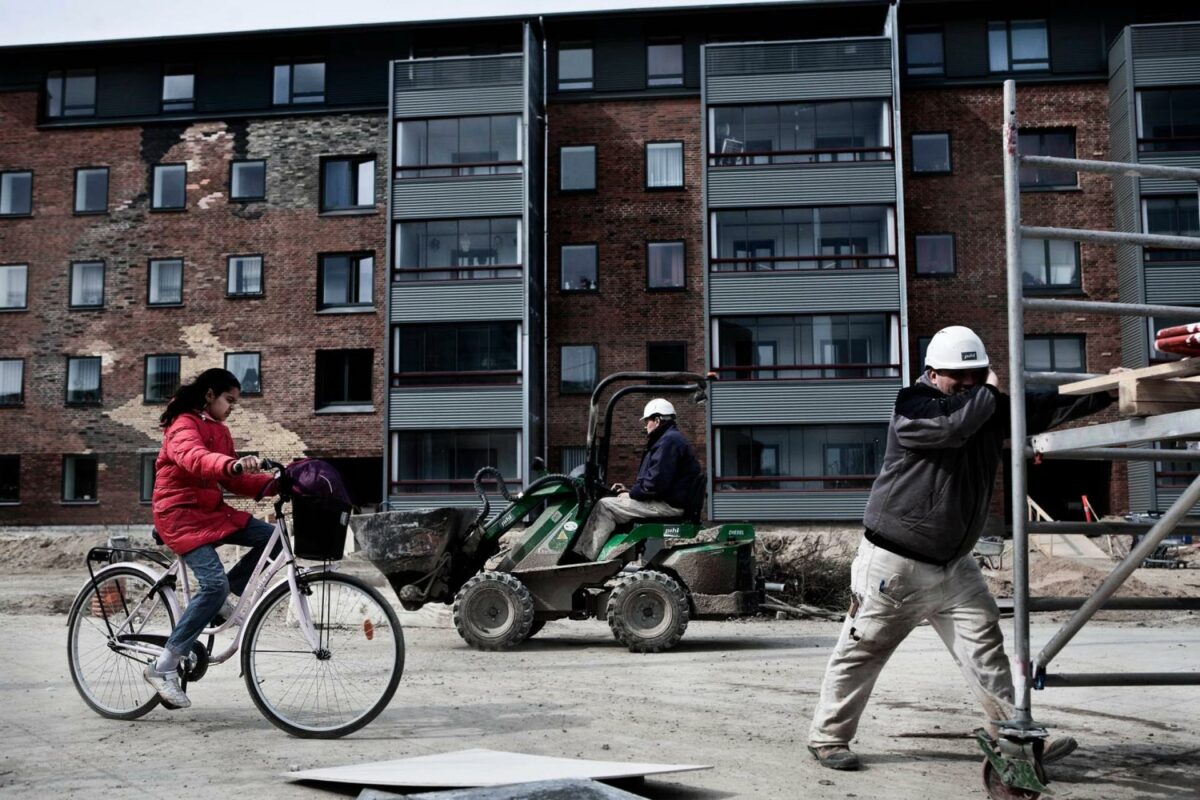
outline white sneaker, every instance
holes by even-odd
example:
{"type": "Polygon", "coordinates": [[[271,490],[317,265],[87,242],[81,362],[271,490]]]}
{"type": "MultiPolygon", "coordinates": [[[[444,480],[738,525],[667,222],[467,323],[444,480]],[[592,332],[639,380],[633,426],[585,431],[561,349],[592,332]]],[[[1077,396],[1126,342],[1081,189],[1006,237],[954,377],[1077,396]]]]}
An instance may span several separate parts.
{"type": "Polygon", "coordinates": [[[177,672],[173,671],[164,674],[156,671],[153,664],[148,664],[142,673],[145,681],[155,689],[161,699],[168,708],[179,709],[190,707],[191,702],[181,687],[177,672]]]}

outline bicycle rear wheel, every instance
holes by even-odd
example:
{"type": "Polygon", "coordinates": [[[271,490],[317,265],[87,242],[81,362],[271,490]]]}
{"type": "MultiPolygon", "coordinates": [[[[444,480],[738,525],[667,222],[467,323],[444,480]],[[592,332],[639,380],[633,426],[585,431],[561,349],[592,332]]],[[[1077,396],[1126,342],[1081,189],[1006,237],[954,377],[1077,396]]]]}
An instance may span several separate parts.
{"type": "Polygon", "coordinates": [[[129,650],[128,645],[162,646],[177,620],[162,588],[155,589],[153,581],[141,571],[131,567],[114,566],[100,571],[77,594],[68,617],[68,658],[71,677],[84,702],[103,717],[130,720],[146,714],[159,703],[159,695],[143,679],[143,669],[153,656],[129,650]]]}
{"type": "Polygon", "coordinates": [[[403,672],[404,650],[402,630],[394,610],[378,592],[360,579],[339,573],[325,572],[300,577],[301,596],[321,642],[315,651],[305,637],[298,620],[298,611],[287,581],[274,587],[255,609],[247,623],[241,658],[246,685],[256,706],[272,724],[299,738],[336,738],[358,730],[374,719],[392,699],[403,672]]]}

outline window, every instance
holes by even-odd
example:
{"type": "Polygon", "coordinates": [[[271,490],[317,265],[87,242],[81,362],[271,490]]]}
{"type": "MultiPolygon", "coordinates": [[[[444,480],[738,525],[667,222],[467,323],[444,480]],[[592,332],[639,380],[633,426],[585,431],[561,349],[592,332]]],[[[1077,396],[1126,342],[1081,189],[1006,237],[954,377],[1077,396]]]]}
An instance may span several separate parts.
{"type": "Polygon", "coordinates": [[[1142,90],[1137,92],[1138,147],[1140,152],[1167,151],[1191,151],[1200,150],[1200,87],[1142,90]]]}
{"type": "Polygon", "coordinates": [[[682,372],[687,371],[686,342],[649,342],[647,346],[647,371],[656,372],[682,372]]]}
{"type": "Polygon", "coordinates": [[[912,170],[914,174],[948,174],[952,172],[951,161],[950,133],[922,133],[912,135],[912,170]]]}
{"type": "Polygon", "coordinates": [[[101,357],[74,357],[67,359],[66,405],[93,405],[101,403],[102,399],[101,388],[101,357]]]}
{"type": "Polygon", "coordinates": [[[397,178],[478,176],[521,173],[521,118],[517,115],[495,115],[426,120],[401,120],[396,123],[396,151],[397,178]]]}
{"type": "Polygon", "coordinates": [[[1079,251],[1077,243],[1065,241],[1023,238],[1021,242],[1021,262],[1023,274],[1023,283],[1027,292],[1080,289],[1079,251]]]}
{"type": "Polygon", "coordinates": [[[682,40],[675,38],[670,39],[651,39],[647,45],[647,87],[680,86],[684,85],[683,45],[682,40]]]}
{"type": "Polygon", "coordinates": [[[932,337],[926,336],[918,337],[918,360],[913,364],[914,372],[918,375],[924,371],[925,361],[928,347],[932,340],[932,337]]]}
{"type": "Polygon", "coordinates": [[[149,305],[177,305],[182,304],[183,259],[153,259],[149,261],[148,280],[148,292],[147,301],[149,305]]]}
{"type": "Polygon", "coordinates": [[[647,246],[647,287],[653,289],[685,289],[685,245],[683,241],[676,242],[650,242],[647,246]]]}
{"type": "Polygon", "coordinates": [[[923,276],[953,275],[956,269],[955,260],[955,243],[953,234],[930,234],[915,236],[916,264],[916,275],[923,276]]]}
{"type": "Polygon", "coordinates": [[[244,201],[261,200],[265,198],[265,161],[261,160],[249,160],[231,162],[230,187],[230,199],[237,201],[244,201]]]}
{"type": "Polygon", "coordinates": [[[1055,336],[1028,336],[1024,337],[1024,354],[1026,370],[1036,372],[1085,372],[1085,352],[1084,337],[1071,335],[1055,336]]]}
{"type": "Polygon", "coordinates": [[[715,107],[710,110],[709,164],[713,166],[727,166],[892,160],[890,106],[887,101],[874,99],[715,107]]]}
{"type": "Polygon", "coordinates": [[[22,406],[24,404],[23,397],[23,371],[24,361],[20,359],[0,359],[0,407],[22,406]]]}
{"type": "Polygon", "coordinates": [[[74,210],[76,214],[103,213],[107,212],[108,196],[108,167],[98,168],[80,168],[75,170],[75,199],[74,210]]]}
{"type": "Polygon", "coordinates": [[[520,483],[523,475],[519,430],[446,430],[441,431],[400,431],[391,433],[391,461],[390,483],[391,493],[473,493],[473,476],[484,466],[494,466],[511,482],[520,483]]]}
{"type": "Polygon", "coordinates": [[[98,459],[94,456],[86,455],[66,455],[63,461],[63,493],[62,498],[64,502],[95,502],[97,498],[98,459]]]}
{"type": "Polygon", "coordinates": [[[1186,489],[1200,474],[1200,440],[1190,440],[1176,439],[1158,442],[1157,446],[1165,451],[1176,453],[1177,460],[1155,462],[1155,480],[1157,488],[1170,489],[1186,489]]]}
{"type": "Polygon", "coordinates": [[[71,266],[70,283],[70,308],[98,308],[104,306],[104,290],[105,268],[104,261],[88,261],[86,262],[73,262],[71,266]]]}
{"type": "Polygon", "coordinates": [[[561,266],[562,280],[561,287],[563,291],[596,291],[598,287],[597,265],[598,259],[597,246],[593,244],[585,245],[564,245],[561,249],[561,266]]]}
{"type": "Polygon", "coordinates": [[[896,267],[894,210],[885,206],[840,206],[838,207],[766,209],[720,211],[713,213],[714,251],[710,260],[712,271],[775,271],[896,267]]]}
{"type": "Polygon", "coordinates": [[[434,325],[400,325],[393,328],[391,386],[446,385],[519,384],[521,380],[519,324],[513,322],[473,323],[434,325]]]}
{"type": "Polygon", "coordinates": [[[151,355],[146,357],[145,366],[144,402],[164,402],[169,401],[178,389],[180,384],[180,355],[151,355]]]}
{"type": "Polygon", "coordinates": [[[238,353],[226,353],[225,358],[225,369],[232,373],[239,380],[242,395],[262,395],[261,370],[261,355],[257,352],[240,352],[238,353]]]}
{"type": "Polygon", "coordinates": [[[561,349],[561,375],[560,390],[562,394],[590,393],[596,384],[597,376],[597,351],[594,345],[563,345],[561,349]]]}
{"type": "Polygon", "coordinates": [[[156,475],[156,464],[158,453],[139,453],[139,502],[144,503],[151,503],[153,496],[153,492],[156,475]]]}
{"type": "Polygon", "coordinates": [[[316,408],[321,409],[369,410],[373,399],[373,367],[374,351],[369,349],[348,350],[317,350],[316,355],[316,408]]]}
{"type": "Polygon", "coordinates": [[[664,188],[682,188],[684,184],[683,163],[683,142],[678,142],[646,143],[646,186],[651,189],[664,188]]]}
{"type": "Polygon", "coordinates": [[[305,62],[301,63],[276,65],[274,69],[273,90],[273,104],[278,105],[324,103],[325,99],[325,64],[321,62],[305,62]]]}
{"type": "Polygon", "coordinates": [[[46,87],[46,115],[51,118],[94,115],[96,111],[96,75],[94,70],[73,70],[69,71],[53,71],[48,73],[46,87]]]}
{"type": "Polygon", "coordinates": [[[720,317],[715,323],[714,351],[716,358],[714,369],[722,380],[789,380],[851,378],[896,378],[900,377],[899,318],[895,314],[862,313],[856,314],[736,317],[720,317]]]}
{"type": "Polygon", "coordinates": [[[321,211],[375,209],[375,157],[371,155],[351,158],[331,158],[322,160],[321,211]]]}
{"type": "Polygon", "coordinates": [[[319,273],[320,294],[319,309],[344,308],[371,308],[373,303],[373,279],[374,255],[366,253],[358,254],[325,254],[320,256],[319,273]]]}
{"type": "Polygon", "coordinates": [[[582,468],[586,462],[586,446],[563,446],[560,451],[560,474],[571,475],[574,470],[582,468]]]}
{"type": "Polygon", "coordinates": [[[229,256],[227,262],[227,295],[231,297],[258,296],[263,295],[263,257],[259,255],[243,255],[241,256],[229,256]]]}
{"type": "MultiPolygon", "coordinates": [[[[1021,154],[1071,158],[1075,158],[1075,130],[1029,130],[1019,132],[1018,148],[1021,154]]],[[[1021,189],[1034,188],[1075,188],[1078,184],[1076,173],[1052,168],[1022,165],[1019,169],[1019,181],[1021,189]]]]}
{"type": "Polygon", "coordinates": [[[472,218],[397,223],[394,240],[395,263],[393,276],[396,281],[431,280],[470,280],[520,277],[522,269],[520,220],[516,218],[472,218]]]}
{"type": "Polygon", "coordinates": [[[944,61],[943,32],[940,27],[918,27],[907,30],[905,34],[905,43],[906,73],[911,76],[944,75],[944,61]]]}
{"type": "Polygon", "coordinates": [[[558,91],[592,90],[593,86],[593,50],[590,42],[563,42],[558,49],[558,91]]]}
{"type": "MultiPolygon", "coordinates": [[[[1144,230],[1149,233],[1182,236],[1200,237],[1200,207],[1197,195],[1147,197],[1143,199],[1143,218],[1144,230]]],[[[1198,242],[1198,250],[1144,248],[1144,258],[1146,262],[1200,261],[1200,242],[1198,242]]]]}
{"type": "Polygon", "coordinates": [[[23,264],[15,264],[11,265],[0,265],[0,310],[18,310],[27,308],[27,280],[28,266],[23,264]]]}
{"type": "Polygon", "coordinates": [[[716,436],[717,490],[768,490],[813,491],[845,490],[868,491],[880,468],[886,444],[887,425],[836,425],[737,427],[719,428],[716,436]]]}
{"type": "Polygon", "coordinates": [[[564,192],[577,191],[591,191],[596,189],[596,147],[592,145],[564,147],[560,148],[560,190],[564,192]]]}
{"type": "Polygon", "coordinates": [[[185,164],[172,164],[153,166],[152,210],[176,210],[186,208],[186,190],[187,168],[185,164]]]}
{"type": "Polygon", "coordinates": [[[194,94],[195,78],[194,69],[189,66],[168,66],[164,71],[162,93],[162,112],[179,112],[190,111],[194,109],[194,94]]]}
{"type": "Polygon", "coordinates": [[[0,216],[27,216],[32,214],[32,183],[33,173],[29,171],[9,171],[0,173],[0,216]]]}
{"type": "Polygon", "coordinates": [[[0,504],[15,504],[20,502],[20,455],[0,455],[0,504]]]}
{"type": "Polygon", "coordinates": [[[989,68],[991,72],[1028,71],[1050,70],[1046,20],[989,21],[988,31],[989,68]]]}

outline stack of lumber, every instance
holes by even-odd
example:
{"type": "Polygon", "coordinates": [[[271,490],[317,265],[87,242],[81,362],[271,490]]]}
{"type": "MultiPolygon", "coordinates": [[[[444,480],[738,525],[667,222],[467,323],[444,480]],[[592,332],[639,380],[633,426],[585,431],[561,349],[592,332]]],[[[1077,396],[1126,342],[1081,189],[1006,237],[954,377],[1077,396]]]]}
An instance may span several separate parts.
{"type": "Polygon", "coordinates": [[[1170,413],[1200,408],[1200,367],[1200,358],[1185,358],[1181,360],[1070,383],[1059,387],[1059,393],[1069,395],[1080,395],[1103,391],[1118,391],[1120,414],[1127,416],[1145,416],[1170,413]]]}
{"type": "Polygon", "coordinates": [[[1200,322],[1196,322],[1167,328],[1159,330],[1156,335],[1155,346],[1159,351],[1187,356],[1200,356],[1200,322]]]}

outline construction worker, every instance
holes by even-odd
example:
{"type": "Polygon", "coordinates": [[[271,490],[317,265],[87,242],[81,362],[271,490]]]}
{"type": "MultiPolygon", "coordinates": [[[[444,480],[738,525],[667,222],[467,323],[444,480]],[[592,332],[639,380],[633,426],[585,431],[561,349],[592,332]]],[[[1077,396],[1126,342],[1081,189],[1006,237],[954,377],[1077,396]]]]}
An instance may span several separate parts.
{"type": "MultiPolygon", "coordinates": [[[[1014,692],[1009,661],[1004,651],[998,608],[971,553],[988,516],[996,472],[1009,431],[1010,398],[1002,392],[981,340],[969,327],[953,326],[938,331],[928,346],[924,372],[914,385],[900,390],[889,429],[883,465],[873,485],[864,517],[866,530],[851,568],[852,603],[827,668],[809,736],[809,750],[825,768],[857,770],[860,760],[849,748],[877,677],[893,651],[920,622],[929,621],[955,659],[984,710],[992,737],[998,736],[997,722],[1014,718],[1014,692]]],[[[1100,410],[1113,401],[1107,392],[1077,397],[1061,396],[1056,389],[1026,393],[1027,424],[1030,435],[1100,410]]],[[[1057,760],[1075,749],[1075,741],[1065,737],[1048,744],[1042,760],[1057,760]]]]}
{"type": "Polygon", "coordinates": [[[701,470],[692,446],[676,426],[676,414],[674,406],[664,398],[655,398],[646,404],[642,417],[647,437],[647,447],[641,462],[636,480],[630,488],[618,483],[610,488],[617,496],[601,498],[592,510],[572,549],[590,561],[595,559],[613,531],[620,524],[638,519],[681,516],[687,503],[688,494],[701,470]]]}

